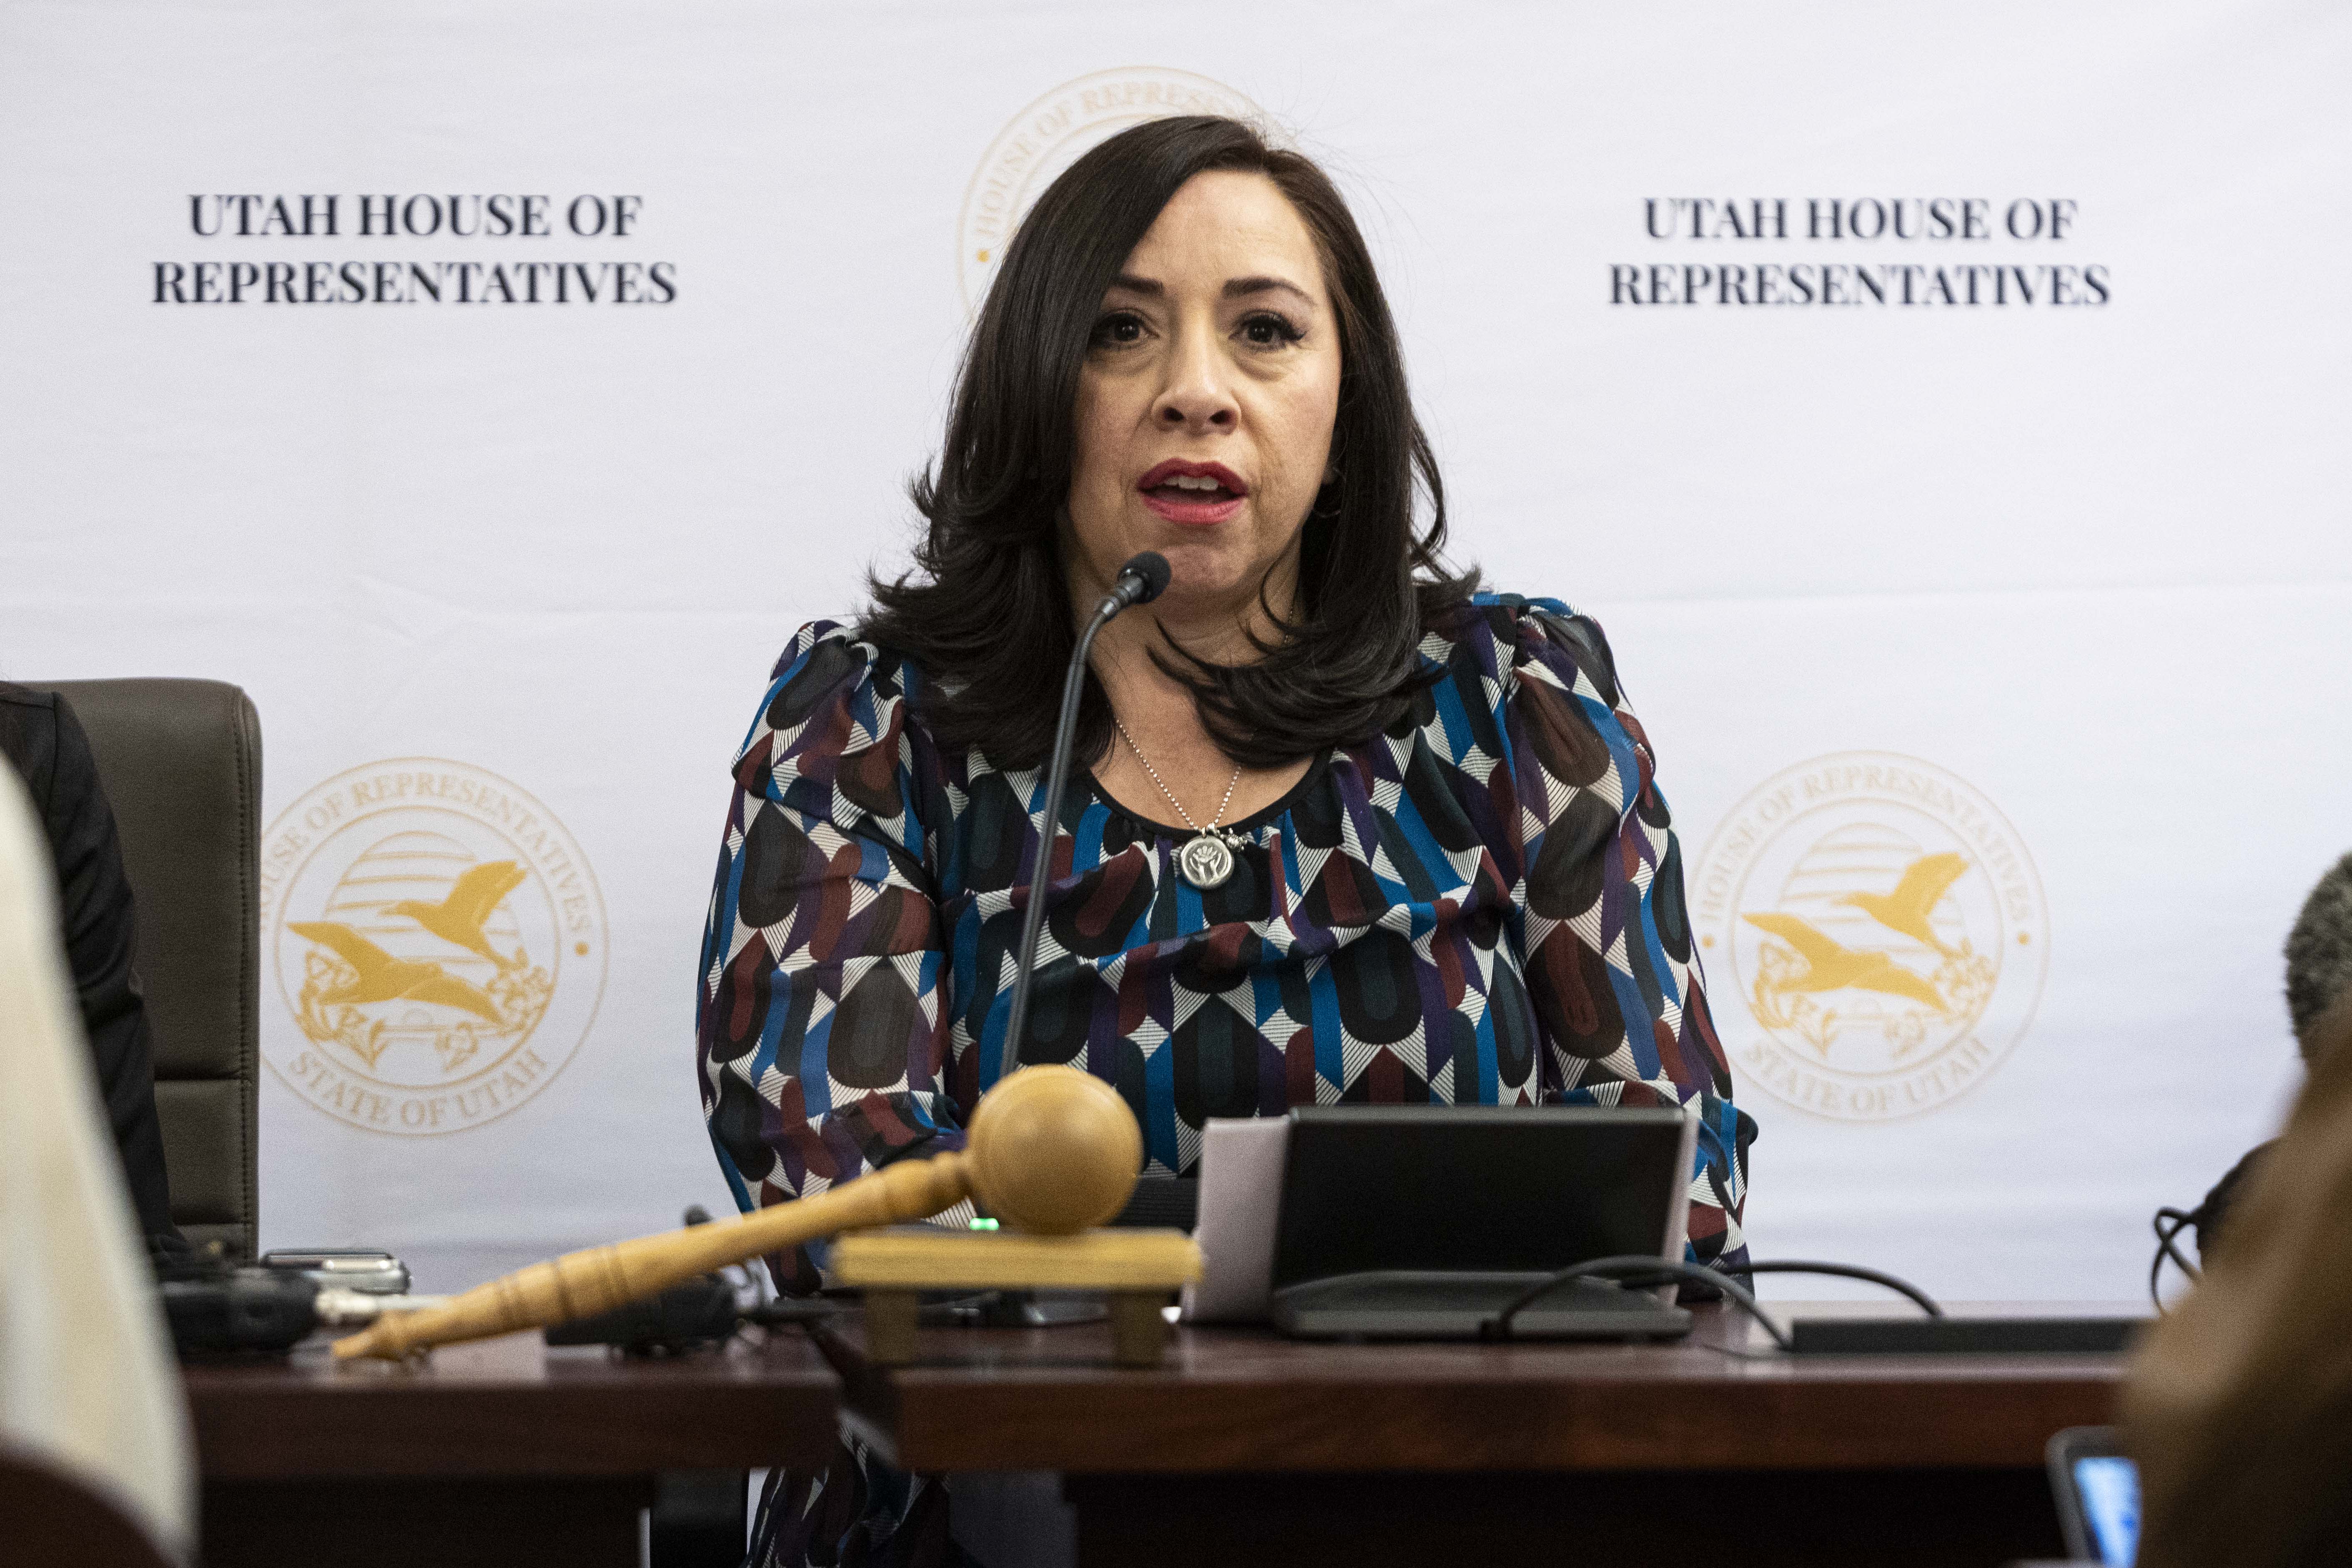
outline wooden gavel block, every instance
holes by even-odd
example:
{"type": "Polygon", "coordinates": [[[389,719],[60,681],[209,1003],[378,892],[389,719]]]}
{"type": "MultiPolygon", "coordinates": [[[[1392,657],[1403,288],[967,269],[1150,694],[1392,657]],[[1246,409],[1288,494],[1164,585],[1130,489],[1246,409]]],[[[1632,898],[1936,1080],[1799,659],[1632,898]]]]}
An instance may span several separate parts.
{"type": "Polygon", "coordinates": [[[831,1273],[835,1282],[864,1289],[867,1356],[878,1365],[906,1365],[914,1359],[919,1291],[1012,1289],[1104,1292],[1108,1299],[1115,1364],[1125,1367],[1156,1367],[1162,1359],[1167,1336],[1162,1307],[1173,1291],[1201,1277],[1202,1255],[1192,1238],[1175,1229],[1096,1229],[1065,1236],[962,1232],[917,1226],[845,1234],[834,1246],[831,1273]]]}
{"type": "MultiPolygon", "coordinates": [[[[927,1218],[972,1197],[1022,1234],[916,1232],[918,1261],[906,1265],[907,1335],[911,1338],[913,1288],[1041,1288],[1164,1291],[1198,1276],[1198,1252],[1181,1233],[1108,1233],[1090,1230],[1119,1212],[1132,1191],[1143,1152],[1140,1129],[1125,1101],[1108,1083],[1065,1065],[1021,1068],[983,1096],[971,1121],[967,1150],[898,1162],[807,1197],[729,1219],[571,1253],[501,1277],[434,1307],[382,1316],[364,1331],[334,1342],[335,1357],[399,1359],[431,1348],[566,1322],[644,1298],[688,1279],[824,1237],[927,1218]]],[[[1115,1321],[1137,1318],[1139,1308],[1114,1305],[1115,1321]]],[[[1130,1324],[1121,1343],[1139,1344],[1139,1328],[1130,1324]]]]}

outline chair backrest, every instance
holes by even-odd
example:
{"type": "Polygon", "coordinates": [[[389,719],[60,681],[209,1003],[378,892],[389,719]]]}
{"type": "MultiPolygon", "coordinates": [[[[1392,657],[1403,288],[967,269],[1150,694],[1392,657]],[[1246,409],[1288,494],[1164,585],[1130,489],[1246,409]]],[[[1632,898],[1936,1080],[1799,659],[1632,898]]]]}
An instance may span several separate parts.
{"type": "Polygon", "coordinates": [[[0,1532],[7,1540],[0,1556],[12,1568],[173,1568],[170,1560],[131,1517],[97,1490],[22,1449],[0,1446],[0,1532]]]}
{"type": "Polygon", "coordinates": [[[175,1221],[194,1245],[222,1240],[234,1254],[250,1257],[257,1238],[258,859],[262,747],[257,710],[240,688],[223,682],[174,679],[129,679],[26,684],[63,695],[84,728],[114,816],[137,913],[136,965],[153,1038],[157,1104],[175,1221]]]}

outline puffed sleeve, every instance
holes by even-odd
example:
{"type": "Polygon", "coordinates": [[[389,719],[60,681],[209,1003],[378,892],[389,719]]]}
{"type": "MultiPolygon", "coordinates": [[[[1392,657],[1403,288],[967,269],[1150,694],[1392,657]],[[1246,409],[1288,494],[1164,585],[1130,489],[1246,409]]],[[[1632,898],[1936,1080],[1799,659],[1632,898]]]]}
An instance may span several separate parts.
{"type": "Polygon", "coordinates": [[[839,627],[818,622],[800,632],[779,663],[734,766],[733,788],[701,952],[697,1021],[701,1102],[711,1140],[740,1205],[745,1209],[818,1192],[917,1150],[961,1144],[960,1123],[941,1080],[951,1005],[916,773],[919,764],[901,667],[839,627]]]}
{"type": "Polygon", "coordinates": [[[1734,1264],[1747,1260],[1740,1225],[1753,1121],[1732,1105],[1728,1065],[1710,1017],[1686,914],[1681,855],[1644,731],[1623,699],[1601,628],[1551,600],[1517,605],[1504,716],[1518,815],[1520,892],[1514,917],[1539,1025],[1544,1036],[1547,1098],[1554,1102],[1637,1106],[1682,1105],[1699,1123],[1688,1216],[1689,1258],[1696,1262],[1734,1264]]]}

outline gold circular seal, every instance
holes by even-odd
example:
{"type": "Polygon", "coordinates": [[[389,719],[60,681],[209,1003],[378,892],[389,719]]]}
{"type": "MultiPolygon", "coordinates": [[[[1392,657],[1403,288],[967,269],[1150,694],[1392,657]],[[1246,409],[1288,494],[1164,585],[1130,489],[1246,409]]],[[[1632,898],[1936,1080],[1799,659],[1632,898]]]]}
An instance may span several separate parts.
{"type": "Polygon", "coordinates": [[[387,1133],[425,1135],[462,1131],[507,1114],[546,1086],[577,1051],[598,1008],[606,971],[607,927],[601,895],[582,849],[545,806],[512,783],[461,762],[408,757],[358,766],[315,787],[277,816],[262,843],[261,922],[266,967],[285,1013],[263,1031],[263,1055],[278,1076],[310,1104],[357,1127],[387,1133]]]}
{"type": "Polygon", "coordinates": [[[1043,95],[1014,117],[991,143],[968,187],[959,220],[960,271],[967,307],[977,311],[1013,232],[1037,196],[1078,157],[1122,130],[1149,120],[1185,114],[1210,114],[1262,121],[1261,110],[1244,95],[1207,78],[1177,69],[1130,67],[1096,72],[1064,84],[1043,95]]]}
{"type": "Polygon", "coordinates": [[[1886,1121],[1936,1110],[1982,1079],[2021,1039],[2038,1003],[2048,963],[2050,928],[2039,876],[2013,826],[1986,797],[1945,770],[1915,758],[1882,752],[1846,752],[1817,758],[1784,770],[1752,791],[1715,830],[1692,876],[1688,898],[1726,1049],[1746,1079],[1800,1109],[1841,1121],[1886,1121]]]}

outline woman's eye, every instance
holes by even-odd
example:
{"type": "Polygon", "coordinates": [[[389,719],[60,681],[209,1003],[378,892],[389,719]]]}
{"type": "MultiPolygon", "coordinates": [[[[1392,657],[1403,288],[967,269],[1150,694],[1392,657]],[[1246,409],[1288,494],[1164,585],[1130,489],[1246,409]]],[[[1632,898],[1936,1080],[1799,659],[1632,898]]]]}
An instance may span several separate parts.
{"type": "Polygon", "coordinates": [[[1096,346],[1126,346],[1140,342],[1144,334],[1143,322],[1137,317],[1129,313],[1118,313],[1105,317],[1096,324],[1091,338],[1096,346]]]}
{"type": "Polygon", "coordinates": [[[1254,347],[1271,348],[1297,342],[1304,334],[1286,319],[1276,314],[1265,313],[1247,317],[1241,325],[1241,333],[1244,341],[1254,347]]]}

